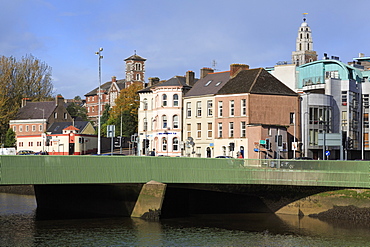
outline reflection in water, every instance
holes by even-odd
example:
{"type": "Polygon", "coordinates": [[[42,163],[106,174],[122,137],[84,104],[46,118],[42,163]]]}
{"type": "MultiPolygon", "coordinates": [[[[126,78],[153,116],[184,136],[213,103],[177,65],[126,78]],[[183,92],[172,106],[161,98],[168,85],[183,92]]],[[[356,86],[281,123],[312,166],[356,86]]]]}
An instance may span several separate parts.
{"type": "Polygon", "coordinates": [[[199,215],[185,218],[167,219],[156,222],[152,222],[139,219],[120,218],[54,220],[35,220],[35,197],[6,194],[0,194],[0,246],[321,246],[366,246],[370,240],[370,231],[369,227],[351,225],[351,228],[345,227],[350,224],[329,223],[307,217],[300,218],[296,216],[267,214],[212,215],[199,215]]]}

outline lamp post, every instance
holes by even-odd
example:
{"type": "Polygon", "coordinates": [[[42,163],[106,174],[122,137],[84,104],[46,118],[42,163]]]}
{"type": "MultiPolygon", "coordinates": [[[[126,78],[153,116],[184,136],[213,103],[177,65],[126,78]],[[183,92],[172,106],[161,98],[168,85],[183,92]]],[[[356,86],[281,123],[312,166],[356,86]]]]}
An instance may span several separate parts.
{"type": "Polygon", "coordinates": [[[44,151],[44,143],[43,136],[45,125],[45,124],[44,109],[40,108],[36,108],[34,109],[41,110],[43,112],[42,125],[43,127],[42,128],[43,132],[41,133],[42,145],[42,151],[44,151]]]}
{"type": "MultiPolygon", "coordinates": [[[[145,113],[145,121],[143,121],[143,130],[145,135],[144,140],[145,140],[144,147],[144,152],[146,156],[147,154],[147,149],[146,144],[147,136],[148,122],[147,115],[148,105],[147,101],[145,101],[135,100],[135,101],[143,103],[144,105],[143,109],[145,113]]],[[[141,143],[143,143],[142,141],[141,143]]]]}
{"type": "Polygon", "coordinates": [[[103,48],[99,48],[99,51],[95,53],[95,54],[99,56],[98,58],[99,62],[99,80],[98,97],[98,145],[97,154],[100,155],[101,153],[101,115],[100,117],[101,113],[101,60],[103,57],[101,54],[103,50],[103,48]]]}

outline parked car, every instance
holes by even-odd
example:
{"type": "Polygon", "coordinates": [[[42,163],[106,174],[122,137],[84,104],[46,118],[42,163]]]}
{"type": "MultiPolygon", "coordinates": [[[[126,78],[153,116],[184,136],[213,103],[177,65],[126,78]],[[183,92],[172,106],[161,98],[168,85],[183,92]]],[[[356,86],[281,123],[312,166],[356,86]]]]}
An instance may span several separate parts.
{"type": "Polygon", "coordinates": [[[214,158],[232,158],[230,159],[234,158],[230,156],[226,156],[222,155],[223,156],[217,156],[214,158]]]}
{"type": "Polygon", "coordinates": [[[33,155],[36,153],[34,151],[30,150],[21,150],[19,151],[18,151],[17,155],[33,155]]]}

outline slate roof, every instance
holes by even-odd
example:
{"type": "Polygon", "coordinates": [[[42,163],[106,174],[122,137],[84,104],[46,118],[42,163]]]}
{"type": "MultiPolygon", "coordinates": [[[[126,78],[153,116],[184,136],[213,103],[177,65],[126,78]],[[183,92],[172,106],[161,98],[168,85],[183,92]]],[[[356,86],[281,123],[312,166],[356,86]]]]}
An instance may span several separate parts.
{"type": "Polygon", "coordinates": [[[156,87],[177,86],[181,86],[186,89],[190,89],[192,87],[187,84],[186,83],[186,77],[182,76],[175,76],[170,79],[159,83],[143,89],[138,91],[137,93],[153,92],[152,91],[152,89],[156,87]]]}
{"type": "MultiPolygon", "coordinates": [[[[48,128],[47,132],[51,132],[51,134],[62,134],[63,129],[65,129],[71,126],[73,127],[73,122],[55,122],[48,128]]],[[[74,123],[74,127],[78,129],[80,133],[83,132],[83,131],[89,123],[88,121],[75,121],[74,123]]]]}
{"type": "Polygon", "coordinates": [[[54,101],[47,101],[43,102],[27,102],[27,104],[23,107],[19,109],[14,119],[14,120],[18,120],[39,119],[47,119],[53,112],[56,107],[56,102],[54,101]]]}
{"type": "Polygon", "coordinates": [[[196,82],[192,88],[185,96],[186,97],[205,95],[213,95],[217,93],[224,87],[226,83],[230,78],[230,74],[229,70],[224,72],[219,72],[207,74],[204,78],[200,79],[196,82]]]}
{"type": "Polygon", "coordinates": [[[124,60],[124,61],[131,60],[142,61],[146,61],[146,59],[136,54],[133,55],[125,59],[124,60]]]}
{"type": "MultiPolygon", "coordinates": [[[[112,81],[108,81],[101,85],[101,90],[103,90],[106,94],[111,86],[112,82],[112,81]]],[[[124,79],[119,79],[121,80],[117,80],[116,83],[120,90],[121,90],[125,88],[125,84],[126,80],[124,79]]],[[[97,95],[97,94],[99,87],[97,87],[88,93],[83,96],[90,96],[97,95]]]]}
{"type": "Polygon", "coordinates": [[[276,95],[297,96],[297,93],[296,93],[279,80],[264,69],[262,67],[257,69],[252,69],[240,71],[236,76],[228,81],[225,86],[220,89],[216,94],[238,94],[242,93],[261,94],[276,95]]]}

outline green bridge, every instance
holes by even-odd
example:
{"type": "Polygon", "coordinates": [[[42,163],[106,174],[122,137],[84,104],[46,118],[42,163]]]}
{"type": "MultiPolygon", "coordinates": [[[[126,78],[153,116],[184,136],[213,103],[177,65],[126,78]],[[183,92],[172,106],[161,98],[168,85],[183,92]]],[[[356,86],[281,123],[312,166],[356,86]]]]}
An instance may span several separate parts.
{"type": "Polygon", "coordinates": [[[275,212],[289,203],[304,197],[326,191],[331,191],[346,188],[370,188],[370,161],[330,161],[260,160],[166,157],[110,156],[0,156],[0,185],[34,185],[39,212],[54,211],[106,215],[117,215],[137,217],[170,217],[195,213],[233,213],[256,212],[275,212]]]}

